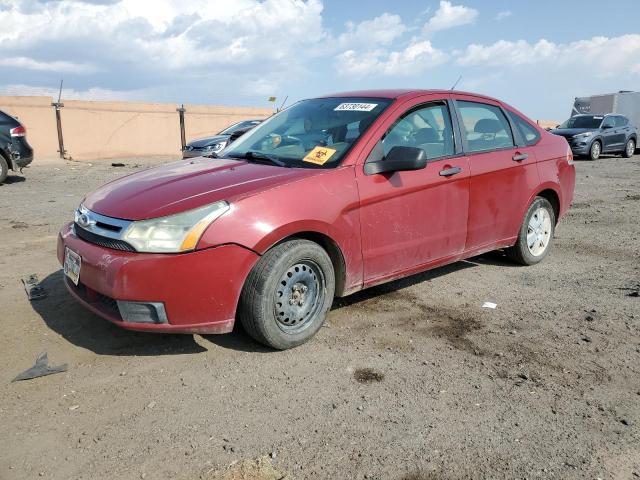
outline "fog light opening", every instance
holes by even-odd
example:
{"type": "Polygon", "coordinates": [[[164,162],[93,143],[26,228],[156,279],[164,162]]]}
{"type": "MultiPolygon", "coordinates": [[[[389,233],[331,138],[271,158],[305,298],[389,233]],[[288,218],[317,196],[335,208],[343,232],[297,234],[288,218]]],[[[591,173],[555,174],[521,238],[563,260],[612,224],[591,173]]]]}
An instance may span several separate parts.
{"type": "Polygon", "coordinates": [[[122,301],[117,300],[117,303],[119,311],[123,321],[127,322],[138,323],[166,324],[168,321],[164,305],[162,302],[144,302],[122,301]]]}

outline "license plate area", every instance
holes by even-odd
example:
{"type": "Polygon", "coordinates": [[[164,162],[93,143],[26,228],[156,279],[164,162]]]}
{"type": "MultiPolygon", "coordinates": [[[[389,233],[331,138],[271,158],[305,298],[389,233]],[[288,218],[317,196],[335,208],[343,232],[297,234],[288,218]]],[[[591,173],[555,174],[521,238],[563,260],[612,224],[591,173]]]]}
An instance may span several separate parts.
{"type": "Polygon", "coordinates": [[[79,278],[82,262],[81,256],[73,251],[67,247],[65,247],[65,254],[63,270],[65,275],[77,286],[79,282],[79,278]]]}

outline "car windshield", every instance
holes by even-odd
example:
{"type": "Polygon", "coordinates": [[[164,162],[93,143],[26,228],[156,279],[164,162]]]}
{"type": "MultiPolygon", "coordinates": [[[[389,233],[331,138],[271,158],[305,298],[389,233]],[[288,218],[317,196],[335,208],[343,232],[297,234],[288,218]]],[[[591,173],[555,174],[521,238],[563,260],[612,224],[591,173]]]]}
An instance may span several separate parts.
{"type": "Polygon", "coordinates": [[[228,127],[219,133],[221,135],[230,135],[234,133],[239,130],[252,127],[259,124],[261,122],[258,120],[251,120],[249,121],[245,121],[239,122],[228,127]]]}
{"type": "Polygon", "coordinates": [[[589,115],[587,116],[575,116],[568,119],[568,120],[561,124],[559,128],[599,128],[600,125],[604,117],[602,116],[595,116],[589,115]]]}
{"type": "Polygon", "coordinates": [[[304,100],[297,103],[270,118],[230,145],[221,155],[226,158],[240,158],[256,161],[267,161],[273,164],[291,167],[314,168],[335,168],[364,132],[392,101],[391,99],[375,98],[324,98],[304,100]]]}

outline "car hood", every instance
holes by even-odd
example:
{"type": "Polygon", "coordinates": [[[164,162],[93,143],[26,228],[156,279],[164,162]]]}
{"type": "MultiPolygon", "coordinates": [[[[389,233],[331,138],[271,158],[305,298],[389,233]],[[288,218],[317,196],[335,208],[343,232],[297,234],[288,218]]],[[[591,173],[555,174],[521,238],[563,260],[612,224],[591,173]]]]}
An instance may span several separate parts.
{"type": "Polygon", "coordinates": [[[90,210],[109,217],[131,220],[139,220],[164,216],[178,213],[222,200],[233,201],[280,185],[327,172],[322,169],[288,168],[247,162],[243,160],[199,158],[175,162],[122,177],[103,186],[87,196],[83,203],[90,210]]]}
{"type": "Polygon", "coordinates": [[[228,140],[231,135],[217,135],[209,137],[200,138],[187,143],[187,145],[196,148],[201,148],[217,143],[228,140]]]}
{"type": "Polygon", "coordinates": [[[562,136],[566,137],[570,137],[579,134],[587,132],[594,132],[598,130],[593,128],[565,128],[563,129],[551,129],[551,133],[562,136]]]}

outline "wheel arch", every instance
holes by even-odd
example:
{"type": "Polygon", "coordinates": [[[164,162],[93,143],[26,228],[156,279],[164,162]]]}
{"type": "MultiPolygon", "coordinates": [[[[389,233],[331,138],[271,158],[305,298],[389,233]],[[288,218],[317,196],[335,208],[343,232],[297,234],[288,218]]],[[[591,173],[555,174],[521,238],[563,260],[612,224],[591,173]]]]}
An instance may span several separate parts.
{"type": "Polygon", "coordinates": [[[335,286],[335,295],[339,297],[345,295],[346,283],[346,263],[342,250],[336,241],[330,236],[323,232],[311,230],[307,230],[290,233],[269,246],[266,250],[270,249],[285,242],[296,239],[304,239],[318,244],[326,251],[330,258],[334,268],[335,286]]]}
{"type": "Polygon", "coordinates": [[[546,188],[536,194],[534,198],[539,196],[544,198],[548,200],[553,207],[555,219],[555,222],[557,225],[560,214],[560,199],[559,195],[556,190],[550,188],[546,188]]]}

